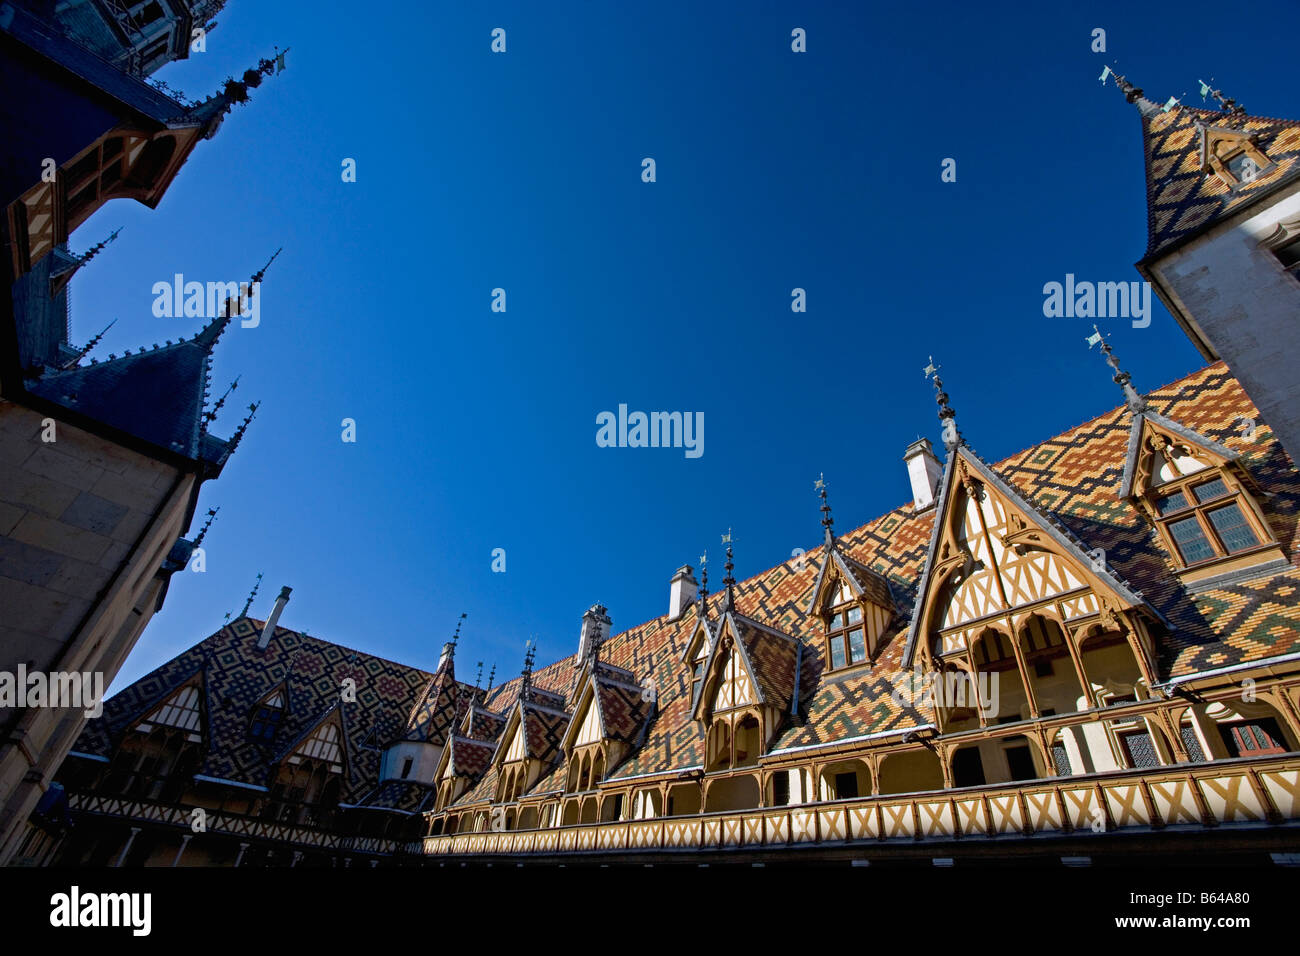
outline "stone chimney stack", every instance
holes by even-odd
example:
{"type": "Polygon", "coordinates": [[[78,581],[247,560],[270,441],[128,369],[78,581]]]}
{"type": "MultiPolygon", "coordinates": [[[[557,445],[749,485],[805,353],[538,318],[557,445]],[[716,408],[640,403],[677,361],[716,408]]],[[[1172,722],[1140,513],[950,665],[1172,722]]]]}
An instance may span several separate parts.
{"type": "Polygon", "coordinates": [[[918,513],[927,510],[935,504],[939,481],[942,475],[943,467],[934,453],[932,445],[928,439],[920,438],[907,447],[904,457],[907,467],[913,495],[914,511],[918,513]]]}
{"type": "Polygon", "coordinates": [[[583,666],[596,645],[602,644],[609,636],[612,622],[607,613],[607,607],[597,603],[585,612],[582,619],[577,665],[583,666]]]}
{"type": "Polygon", "coordinates": [[[272,611],[266,622],[262,633],[256,646],[258,650],[265,650],[268,645],[277,625],[283,610],[290,597],[291,587],[283,586],[272,611]]]}
{"type": "Polygon", "coordinates": [[[676,620],[681,617],[697,598],[699,586],[693,574],[693,568],[688,565],[684,565],[676,571],[670,583],[670,594],[669,619],[676,620]]]}

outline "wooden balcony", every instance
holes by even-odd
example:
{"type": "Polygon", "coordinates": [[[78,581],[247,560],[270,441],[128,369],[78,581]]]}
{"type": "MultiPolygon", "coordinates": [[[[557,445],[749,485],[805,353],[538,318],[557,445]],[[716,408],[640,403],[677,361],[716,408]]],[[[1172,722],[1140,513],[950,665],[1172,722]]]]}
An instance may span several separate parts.
{"type": "Polygon", "coordinates": [[[1037,836],[1099,835],[1118,832],[1199,831],[1228,828],[1271,828],[1300,823],[1300,753],[1264,758],[1243,758],[1142,770],[1127,770],[958,789],[814,803],[792,806],[519,831],[475,832],[425,837],[422,846],[426,858],[473,856],[547,857],[556,855],[723,850],[745,847],[784,848],[927,842],[987,842],[1037,836]]]}

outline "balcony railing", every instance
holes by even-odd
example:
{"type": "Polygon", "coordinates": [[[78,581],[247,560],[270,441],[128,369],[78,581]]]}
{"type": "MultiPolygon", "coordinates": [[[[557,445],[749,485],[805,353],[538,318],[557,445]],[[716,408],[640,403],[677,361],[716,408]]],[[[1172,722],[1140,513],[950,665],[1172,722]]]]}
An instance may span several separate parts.
{"type": "Polygon", "coordinates": [[[1300,753],[1267,758],[1243,758],[1206,763],[1053,778],[1007,784],[727,812],[518,831],[472,832],[425,837],[422,846],[425,856],[526,855],[722,849],[749,846],[770,848],[900,841],[980,841],[1019,836],[1274,825],[1300,820],[1300,753]]]}
{"type": "MultiPolygon", "coordinates": [[[[394,854],[408,849],[407,841],[360,835],[341,834],[306,823],[278,821],[265,814],[241,814],[223,810],[205,809],[205,832],[261,841],[289,844],[318,850],[351,851],[380,855],[394,854]]],[[[67,797],[72,811],[179,827],[187,830],[191,828],[193,807],[154,801],[137,797],[73,791],[67,797]]]]}

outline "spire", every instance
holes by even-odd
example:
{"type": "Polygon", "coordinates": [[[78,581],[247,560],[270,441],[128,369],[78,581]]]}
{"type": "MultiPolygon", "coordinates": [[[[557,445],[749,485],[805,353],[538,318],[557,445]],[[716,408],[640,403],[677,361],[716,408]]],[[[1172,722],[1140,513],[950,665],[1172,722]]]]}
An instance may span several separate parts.
{"type": "Polygon", "coordinates": [[[82,359],[92,351],[99,343],[108,330],[116,323],[117,319],[115,317],[108,325],[89,341],[85,347],[79,352],[77,356],[63,365],[62,370],[67,370],[78,366],[82,359]]]}
{"type": "Polygon", "coordinates": [[[701,620],[707,620],[708,606],[707,607],[708,588],[707,550],[699,556],[699,567],[701,575],[700,584],[697,596],[697,617],[701,620]]]}
{"type": "Polygon", "coordinates": [[[945,447],[950,453],[956,448],[965,443],[956,425],[955,412],[948,403],[949,397],[948,393],[943,390],[943,383],[937,372],[942,366],[936,366],[931,355],[928,364],[923,371],[924,376],[932,379],[936,394],[936,402],[939,406],[938,416],[943,424],[942,439],[945,447]]]}
{"type": "Polygon", "coordinates": [[[202,425],[205,431],[210,423],[215,420],[220,410],[223,406],[228,397],[237,387],[240,376],[236,376],[225,392],[215,404],[211,410],[204,413],[202,425]]]}
{"type": "Polygon", "coordinates": [[[521,700],[530,699],[531,695],[531,689],[532,671],[534,663],[536,645],[531,638],[526,644],[526,651],[523,669],[521,673],[522,681],[519,696],[521,700]]]}
{"type": "Polygon", "coordinates": [[[481,660],[476,663],[476,669],[475,691],[479,690],[480,688],[482,677],[483,663],[481,660]]]}
{"type": "Polygon", "coordinates": [[[200,547],[219,510],[219,507],[214,509],[208,509],[207,514],[207,518],[200,531],[193,543],[194,548],[200,547]]]}
{"type": "Polygon", "coordinates": [[[105,247],[116,239],[121,230],[121,226],[107,237],[89,248],[86,253],[76,256],[68,252],[65,256],[62,252],[51,260],[52,264],[49,276],[49,288],[51,296],[56,295],[66,287],[76,273],[105,247]]]}
{"type": "MultiPolygon", "coordinates": [[[[1207,94],[1215,98],[1220,104],[1223,111],[1233,116],[1246,116],[1246,109],[1237,103],[1234,99],[1224,96],[1221,90],[1212,88],[1209,83],[1198,79],[1203,100],[1207,94]]],[[[1212,76],[1211,84],[1214,78],[1212,76]]]]}
{"type": "Polygon", "coordinates": [[[820,509],[823,515],[821,522],[825,531],[825,543],[828,548],[834,547],[835,539],[832,528],[833,520],[830,507],[828,502],[826,486],[824,479],[824,473],[820,473],[814,488],[818,490],[821,501],[820,509]]]}
{"type": "Polygon", "coordinates": [[[496,666],[494,662],[490,670],[488,680],[488,684],[486,689],[490,691],[494,685],[495,669],[496,666]]]}
{"type": "Polygon", "coordinates": [[[191,341],[211,352],[229,324],[234,315],[242,314],[256,293],[265,274],[282,250],[282,246],[271,257],[263,267],[253,274],[246,286],[239,289],[237,296],[232,296],[226,300],[221,309],[221,313],[204,327],[191,341]]]}
{"type": "Polygon", "coordinates": [[[249,413],[244,419],[236,430],[227,444],[227,455],[234,452],[241,441],[249,425],[255,416],[257,411],[260,406],[260,402],[255,402],[248,405],[249,413]]]}
{"type": "Polygon", "coordinates": [[[79,257],[78,267],[83,266],[96,256],[99,252],[109,244],[116,240],[122,230],[122,226],[110,233],[107,237],[89,248],[86,253],[79,257]]]}
{"type": "Polygon", "coordinates": [[[240,616],[246,617],[253,601],[258,593],[263,576],[262,572],[259,572],[254,586],[247,599],[240,616]]]}
{"type": "Polygon", "coordinates": [[[728,532],[722,536],[722,543],[727,545],[725,568],[727,573],[723,580],[725,589],[724,606],[724,611],[734,611],[734,589],[735,581],[733,575],[734,569],[732,547],[732,535],[730,527],[728,532]]]}
{"type": "Polygon", "coordinates": [[[1113,79],[1116,85],[1125,95],[1126,101],[1131,104],[1135,104],[1143,115],[1150,115],[1161,110],[1159,105],[1146,98],[1142,89],[1133,85],[1122,75],[1106,65],[1100,78],[1103,84],[1108,77],[1113,79]]]}
{"type": "Polygon", "coordinates": [[[1118,358],[1113,353],[1112,347],[1105,340],[1104,336],[1094,323],[1094,334],[1086,339],[1090,349],[1094,345],[1100,344],[1106,362],[1115,372],[1113,379],[1121,388],[1124,394],[1127,406],[1132,414],[1137,414],[1146,410],[1146,401],[1135,389],[1131,383],[1131,375],[1121,368],[1118,358]]]}
{"type": "Polygon", "coordinates": [[[228,77],[220,91],[189,109],[185,115],[185,119],[202,124],[204,138],[211,138],[216,132],[225,116],[236,103],[245,103],[250,99],[249,90],[259,87],[263,81],[263,77],[277,74],[285,69],[285,57],[290,48],[280,52],[277,47],[274,58],[261,58],[256,67],[246,70],[239,80],[228,77]]]}
{"type": "Polygon", "coordinates": [[[453,636],[451,640],[445,644],[439,661],[438,670],[440,672],[445,668],[453,665],[455,652],[459,641],[461,628],[467,614],[463,612],[457,622],[453,636]]]}

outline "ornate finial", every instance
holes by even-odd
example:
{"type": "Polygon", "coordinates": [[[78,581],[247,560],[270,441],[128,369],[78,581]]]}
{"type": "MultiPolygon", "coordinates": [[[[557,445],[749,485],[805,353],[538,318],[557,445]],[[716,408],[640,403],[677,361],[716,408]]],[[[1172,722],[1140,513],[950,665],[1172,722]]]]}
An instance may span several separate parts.
{"type": "Polygon", "coordinates": [[[1223,111],[1234,116],[1245,116],[1247,111],[1233,99],[1224,96],[1221,90],[1213,88],[1210,84],[1215,80],[1212,75],[1210,83],[1198,79],[1200,86],[1200,92],[1204,101],[1207,94],[1215,98],[1220,104],[1223,111]]]}
{"type": "Polygon", "coordinates": [[[932,355],[928,365],[923,371],[927,378],[931,378],[936,392],[936,402],[939,406],[938,416],[943,424],[942,438],[946,449],[950,451],[964,443],[955,421],[955,412],[948,403],[949,399],[948,393],[943,390],[943,383],[938,374],[940,366],[934,365],[932,355]]]}
{"type": "Polygon", "coordinates": [[[78,366],[81,360],[93,350],[99,343],[108,330],[116,323],[117,319],[115,318],[104,329],[91,339],[83,349],[79,352],[77,356],[66,363],[61,367],[64,371],[78,366]]]}
{"type": "Polygon", "coordinates": [[[223,626],[229,624],[233,612],[226,612],[224,617],[223,626]]]}
{"type": "Polygon", "coordinates": [[[701,579],[700,588],[698,594],[698,612],[701,619],[707,615],[708,582],[707,559],[707,550],[700,555],[699,562],[701,574],[701,579]]]}
{"type": "Polygon", "coordinates": [[[215,420],[222,407],[223,407],[228,397],[237,387],[240,377],[238,375],[232,382],[210,411],[205,412],[203,418],[203,426],[205,430],[208,424],[215,420]]]}
{"type": "Polygon", "coordinates": [[[207,518],[200,531],[193,543],[194,548],[200,547],[219,510],[219,507],[214,509],[208,509],[207,514],[207,518]]]}
{"type": "Polygon", "coordinates": [[[723,580],[725,590],[724,609],[728,611],[734,610],[734,589],[735,581],[733,575],[734,568],[732,546],[732,532],[729,528],[727,533],[722,536],[722,543],[727,545],[725,568],[727,573],[723,580]]]}
{"type": "Polygon", "coordinates": [[[457,622],[453,637],[450,643],[453,649],[457,646],[459,640],[461,627],[468,614],[463,612],[457,622]]]}
{"type": "Polygon", "coordinates": [[[830,507],[828,502],[826,484],[824,480],[824,473],[820,473],[814,488],[818,490],[821,501],[820,509],[823,515],[822,524],[825,530],[825,542],[828,547],[834,547],[834,535],[832,530],[833,520],[830,507]]]}
{"type": "Polygon", "coordinates": [[[494,679],[496,666],[494,661],[489,673],[487,690],[491,690],[494,684],[494,679]]]}
{"type": "Polygon", "coordinates": [[[92,259],[104,248],[118,237],[122,226],[110,233],[106,239],[102,240],[89,248],[87,252],[78,257],[78,267],[83,266],[92,259]]]}
{"type": "Polygon", "coordinates": [[[1143,411],[1147,408],[1145,399],[1137,393],[1131,382],[1131,375],[1121,367],[1117,357],[1096,324],[1093,324],[1094,334],[1086,339],[1090,348],[1099,343],[1106,362],[1115,372],[1113,379],[1121,388],[1124,394],[1127,406],[1135,414],[1143,411]]]}
{"type": "Polygon", "coordinates": [[[523,669],[521,673],[522,680],[520,692],[520,699],[530,699],[532,673],[536,646],[534,641],[530,638],[526,643],[526,651],[523,669]]]}
{"type": "Polygon", "coordinates": [[[259,572],[254,586],[247,599],[240,616],[246,617],[253,601],[258,593],[263,576],[262,572],[259,572]]]}
{"type": "Polygon", "coordinates": [[[483,663],[481,660],[476,663],[477,672],[476,670],[475,691],[479,690],[480,688],[482,677],[483,663]]]}
{"type": "Polygon", "coordinates": [[[254,418],[261,402],[255,402],[248,405],[249,413],[244,419],[234,433],[228,443],[228,454],[233,453],[241,441],[249,425],[254,418]]]}
{"type": "Polygon", "coordinates": [[[235,315],[243,315],[255,295],[266,272],[271,264],[282,251],[282,247],[276,251],[262,268],[255,272],[247,283],[241,283],[237,289],[235,294],[227,298],[220,309],[220,314],[205,326],[191,341],[211,351],[219,340],[235,315]]]}

